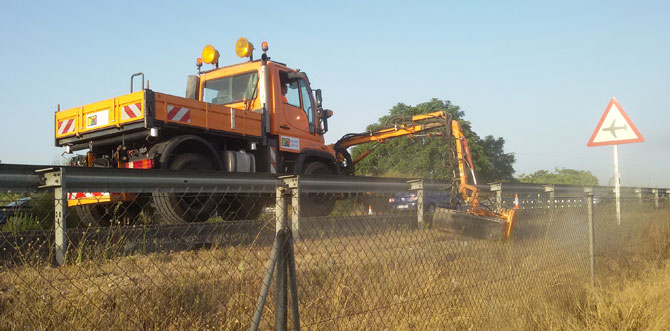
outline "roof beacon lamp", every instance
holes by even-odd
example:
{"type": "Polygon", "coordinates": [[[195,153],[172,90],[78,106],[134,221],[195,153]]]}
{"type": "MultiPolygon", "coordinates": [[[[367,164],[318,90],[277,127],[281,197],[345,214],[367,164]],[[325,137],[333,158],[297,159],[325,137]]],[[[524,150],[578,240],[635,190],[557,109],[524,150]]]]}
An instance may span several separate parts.
{"type": "Polygon", "coordinates": [[[235,47],[235,52],[237,56],[242,58],[247,57],[249,57],[250,61],[253,61],[253,52],[254,48],[252,43],[247,40],[247,39],[242,37],[237,40],[235,47]]]}
{"type": "Polygon", "coordinates": [[[211,45],[207,45],[203,48],[202,53],[202,60],[204,63],[211,64],[215,65],[218,69],[219,52],[211,45]]]}

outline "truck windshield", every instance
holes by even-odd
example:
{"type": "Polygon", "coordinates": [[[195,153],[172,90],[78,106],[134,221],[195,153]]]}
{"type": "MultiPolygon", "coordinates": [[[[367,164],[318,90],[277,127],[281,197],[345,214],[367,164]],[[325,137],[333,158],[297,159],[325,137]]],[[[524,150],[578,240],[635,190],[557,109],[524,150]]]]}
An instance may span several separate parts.
{"type": "Polygon", "coordinates": [[[204,84],[204,90],[203,101],[216,104],[229,104],[243,101],[245,98],[250,99],[254,99],[256,92],[256,88],[258,81],[258,75],[256,71],[233,76],[225,77],[213,80],[207,81],[204,84]]]}

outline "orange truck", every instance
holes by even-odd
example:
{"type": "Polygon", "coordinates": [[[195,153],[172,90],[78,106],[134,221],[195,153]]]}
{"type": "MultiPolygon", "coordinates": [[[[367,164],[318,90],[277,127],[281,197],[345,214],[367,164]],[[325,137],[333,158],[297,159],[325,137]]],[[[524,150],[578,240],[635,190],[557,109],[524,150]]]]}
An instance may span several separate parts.
{"type": "MultiPolygon", "coordinates": [[[[474,172],[464,136],[460,133],[459,124],[443,111],[413,116],[376,131],[345,135],[334,144],[326,145],[323,136],[328,130],[328,119],[334,113],[322,107],[321,90],[312,90],[306,73],[271,60],[267,55],[268,45],[263,41],[261,58],[253,61],[253,45],[241,37],[235,45],[236,55],[249,61],[219,68],[219,52],[208,44],[197,61],[198,75],[188,76],[185,98],[152,91],[144,83],[143,73],[131,76],[131,93],[107,100],[55,112],[55,144],[68,151],[89,150],[85,156],[74,157],[70,165],[112,168],[191,170],[207,170],[229,172],[263,172],[270,173],[352,175],[356,163],[385,141],[404,136],[451,136],[455,138],[460,181],[459,195],[472,206],[467,214],[494,218],[496,224],[506,224],[508,237],[514,215],[480,210],[474,172]],[[347,151],[349,147],[370,142],[377,143],[353,161],[347,151]],[[133,93],[133,78],[142,75],[142,89],[133,93]],[[469,164],[473,185],[468,184],[464,164],[469,164]],[[203,63],[213,65],[214,69],[202,71],[203,63]]],[[[109,218],[117,203],[126,204],[121,210],[132,218],[144,210],[162,221],[173,223],[204,221],[216,213],[227,219],[256,218],[270,199],[260,197],[244,200],[236,196],[168,193],[142,195],[101,192],[70,192],[67,205],[73,207],[84,222],[98,224],[109,218]]],[[[336,200],[306,196],[302,216],[320,216],[330,214],[336,200]]]]}
{"type": "MultiPolygon", "coordinates": [[[[209,45],[203,49],[202,58],[197,59],[198,75],[188,76],[186,98],[152,91],[148,88],[133,92],[131,76],[131,93],[79,107],[57,111],[55,115],[55,144],[71,152],[79,150],[88,150],[85,157],[74,158],[72,165],[117,168],[214,170],[229,172],[259,172],[305,174],[341,174],[333,146],[325,145],[324,138],[332,111],[323,109],[320,90],[312,90],[307,74],[270,59],[267,55],[267,43],[263,42],[261,59],[253,60],[253,45],[241,37],[236,44],[236,55],[250,60],[239,64],[218,68],[218,51],[209,45]],[[214,66],[212,70],[201,71],[203,62],[214,66]]],[[[163,195],[152,197],[150,202],[159,216],[170,221],[201,221],[207,219],[222,201],[195,203],[189,199],[163,195]]],[[[81,217],[88,221],[104,218],[110,202],[119,201],[130,203],[137,197],[110,193],[73,193],[69,197],[68,205],[76,208],[81,217]]],[[[229,202],[225,208],[242,217],[252,217],[260,213],[263,204],[241,204],[232,209],[229,202]]],[[[324,213],[331,212],[326,207],[324,213]]]]}

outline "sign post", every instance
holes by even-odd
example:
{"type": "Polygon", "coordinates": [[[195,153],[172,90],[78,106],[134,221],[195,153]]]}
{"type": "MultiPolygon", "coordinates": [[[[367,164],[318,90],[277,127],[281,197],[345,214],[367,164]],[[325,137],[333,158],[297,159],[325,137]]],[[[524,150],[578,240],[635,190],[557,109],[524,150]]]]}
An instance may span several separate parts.
{"type": "Polygon", "coordinates": [[[618,144],[644,142],[644,139],[616,99],[613,97],[610,101],[587,145],[589,147],[608,145],[613,145],[614,157],[615,185],[615,197],[616,205],[617,225],[621,225],[620,206],[620,174],[618,164],[618,144]]]}
{"type": "Polygon", "coordinates": [[[615,200],[617,220],[617,225],[621,225],[620,208],[620,175],[618,163],[618,145],[613,145],[614,157],[615,184],[615,200]]]}

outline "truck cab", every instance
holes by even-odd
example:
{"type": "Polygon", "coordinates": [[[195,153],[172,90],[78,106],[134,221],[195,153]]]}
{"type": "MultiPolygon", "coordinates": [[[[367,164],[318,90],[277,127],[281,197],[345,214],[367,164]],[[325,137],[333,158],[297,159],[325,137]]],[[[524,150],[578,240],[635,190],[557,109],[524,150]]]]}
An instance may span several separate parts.
{"type": "Polygon", "coordinates": [[[311,149],[333,154],[333,149],[324,144],[324,123],[327,119],[317,113],[317,103],[308,78],[305,73],[292,69],[281,63],[270,61],[258,60],[211,70],[200,74],[197,81],[197,91],[190,94],[199,100],[207,103],[224,105],[237,109],[247,109],[262,114],[266,113],[267,134],[280,136],[279,150],[289,152],[299,152],[305,149],[311,149]],[[267,101],[263,102],[266,97],[267,101]]]}

